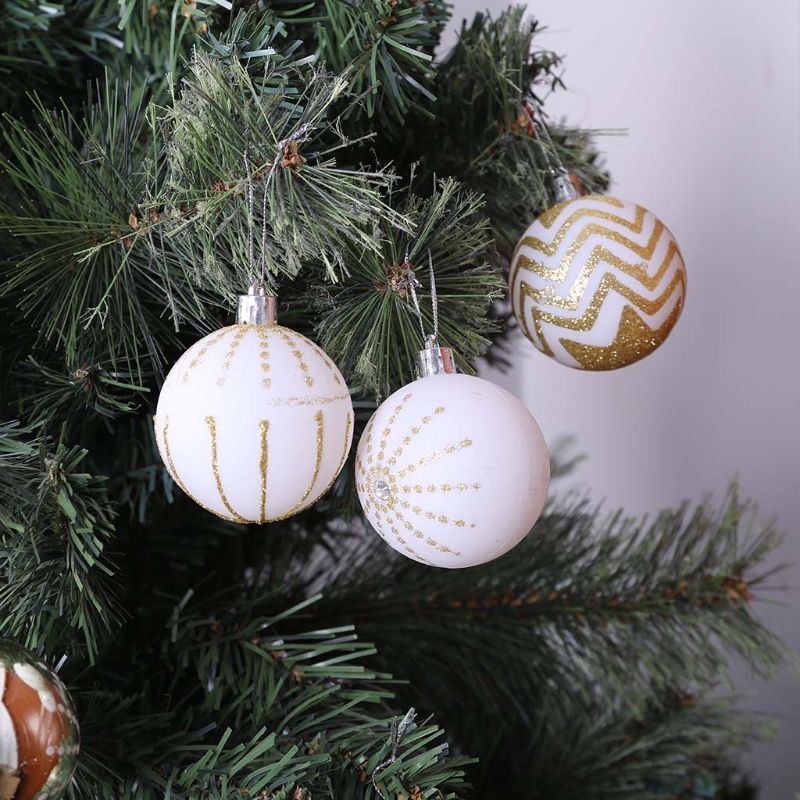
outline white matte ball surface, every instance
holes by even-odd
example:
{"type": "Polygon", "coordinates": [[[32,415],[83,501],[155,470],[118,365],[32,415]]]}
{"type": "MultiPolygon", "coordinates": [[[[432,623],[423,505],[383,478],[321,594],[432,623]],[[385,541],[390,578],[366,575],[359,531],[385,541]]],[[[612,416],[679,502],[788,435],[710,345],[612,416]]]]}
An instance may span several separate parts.
{"type": "Polygon", "coordinates": [[[329,489],[344,464],[352,441],[353,408],[348,390],[340,371],[319,347],[301,334],[278,325],[248,325],[236,324],[210,334],[188,349],[171,370],[160,393],[155,421],[157,442],[164,463],[176,483],[200,505],[220,517],[237,522],[267,522],[288,517],[310,506],[329,489]]]}
{"type": "Polygon", "coordinates": [[[645,357],[663,343],[679,317],[686,295],[686,269],[676,241],[662,221],[644,207],[604,195],[589,195],[562,202],[538,217],[524,233],[513,256],[510,274],[510,298],[521,329],[538,349],[565,365],[586,370],[607,370],[623,367],[645,357]]]}
{"type": "Polygon", "coordinates": [[[460,374],[443,374],[419,379],[397,391],[381,405],[370,420],[359,443],[356,462],[356,485],[366,516],[379,535],[398,552],[420,562],[441,567],[462,568],[487,562],[510,550],[527,535],[540,514],[546,499],[550,473],[548,449],[535,419],[515,396],[487,380],[460,374]]]}

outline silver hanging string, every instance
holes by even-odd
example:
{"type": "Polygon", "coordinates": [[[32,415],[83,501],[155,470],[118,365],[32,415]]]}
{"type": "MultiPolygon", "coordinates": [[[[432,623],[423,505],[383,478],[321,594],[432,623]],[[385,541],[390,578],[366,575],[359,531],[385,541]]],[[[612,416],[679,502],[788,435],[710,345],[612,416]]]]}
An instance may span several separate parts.
{"type": "Polygon", "coordinates": [[[388,800],[380,789],[377,782],[377,774],[383,769],[392,764],[397,760],[399,747],[406,733],[416,728],[414,721],[416,716],[416,711],[412,706],[408,711],[398,725],[396,718],[392,718],[391,725],[389,743],[389,753],[385,759],[374,768],[371,777],[374,789],[378,796],[383,800],[388,800]]]}
{"type": "Polygon", "coordinates": [[[249,147],[245,147],[243,157],[247,182],[248,208],[248,263],[253,281],[259,273],[262,286],[266,281],[267,203],[269,186],[283,158],[286,147],[291,143],[300,144],[309,141],[314,127],[314,123],[306,122],[301,125],[296,132],[277,142],[275,156],[263,182],[260,271],[256,264],[254,254],[254,189],[248,154],[249,147]]]}
{"type": "Polygon", "coordinates": [[[542,150],[546,162],[552,169],[553,165],[550,159],[551,153],[556,166],[561,170],[566,171],[547,126],[541,106],[535,97],[532,92],[528,91],[523,101],[522,106],[532,125],[534,135],[542,150]],[[539,132],[540,125],[548,143],[546,148],[539,132]]]}
{"type": "Polygon", "coordinates": [[[438,299],[431,251],[428,251],[433,328],[433,334],[426,334],[423,316],[416,290],[421,285],[406,257],[407,273],[406,281],[413,304],[413,310],[419,320],[423,343],[423,348],[417,353],[416,364],[416,369],[418,378],[441,374],[451,374],[457,372],[454,354],[451,348],[439,346],[439,322],[438,299]]]}
{"type": "Polygon", "coordinates": [[[438,343],[439,335],[438,299],[431,251],[428,248],[430,282],[431,292],[431,297],[433,324],[433,338],[434,342],[438,343]]]}
{"type": "Polygon", "coordinates": [[[423,340],[426,346],[437,343],[439,338],[439,324],[438,299],[431,251],[428,249],[429,270],[433,328],[433,335],[428,335],[425,330],[424,321],[416,289],[422,287],[409,260],[409,250],[406,251],[404,262],[407,266],[407,279],[414,310],[419,322],[423,340]]]}
{"type": "Polygon", "coordinates": [[[261,248],[260,260],[261,262],[261,281],[263,285],[265,283],[266,269],[266,246],[267,224],[267,186],[265,182],[263,193],[262,206],[261,248]]]}
{"type": "Polygon", "coordinates": [[[414,270],[410,262],[410,253],[407,247],[404,258],[404,264],[407,268],[407,280],[410,294],[412,299],[413,309],[419,322],[423,341],[426,339],[425,327],[420,305],[417,294],[416,289],[421,288],[421,284],[417,278],[414,270]]]}
{"type": "Polygon", "coordinates": [[[543,155],[552,186],[555,202],[558,203],[578,197],[578,192],[571,180],[562,160],[556,148],[544,118],[542,109],[532,92],[528,91],[522,105],[523,110],[530,120],[535,138],[543,155]],[[539,133],[540,124],[550,147],[546,147],[539,133]],[[556,163],[555,167],[548,154],[551,153],[556,163]]]}
{"type": "Polygon", "coordinates": [[[248,147],[246,146],[243,154],[243,158],[247,183],[248,217],[247,223],[248,233],[248,267],[250,272],[250,276],[254,281],[256,277],[256,268],[254,260],[254,236],[253,232],[254,222],[254,209],[253,184],[248,153],[248,147]]]}

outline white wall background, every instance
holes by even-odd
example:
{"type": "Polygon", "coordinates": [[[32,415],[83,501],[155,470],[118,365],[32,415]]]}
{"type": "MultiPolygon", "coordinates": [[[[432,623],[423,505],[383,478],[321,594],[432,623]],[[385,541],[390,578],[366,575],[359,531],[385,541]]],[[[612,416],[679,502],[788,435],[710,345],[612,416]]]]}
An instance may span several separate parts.
{"type": "MultiPolygon", "coordinates": [[[[615,0],[529,0],[529,10],[548,26],[539,43],[567,56],[565,78],[570,91],[550,98],[549,112],[586,127],[627,128],[627,136],[602,140],[617,195],[644,204],[663,218],[680,242],[689,275],[687,306],[668,342],[649,359],[622,371],[595,374],[582,373],[556,365],[520,338],[515,372],[499,379],[523,398],[552,442],[561,433],[576,433],[580,448],[590,456],[577,479],[595,495],[637,514],[713,492],[720,496],[731,478],[738,474],[743,492],[757,500],[765,517],[775,517],[788,535],[782,558],[800,564],[800,188],[800,5],[797,0],[748,0],[695,2],[615,0]]],[[[757,746],[748,758],[765,800],[791,799],[800,788],[800,680],[787,669],[771,685],[756,683],[740,672],[736,686],[749,694],[748,705],[779,714],[783,728],[776,742],[757,746]]],[[[778,591],[758,605],[761,614],[795,649],[800,649],[797,595],[778,591]]],[[[462,19],[487,6],[499,12],[506,3],[455,0],[449,43],[462,19]]],[[[800,581],[796,566],[782,580],[794,588],[800,581]]],[[[530,220],[519,220],[520,233],[530,220]]]]}

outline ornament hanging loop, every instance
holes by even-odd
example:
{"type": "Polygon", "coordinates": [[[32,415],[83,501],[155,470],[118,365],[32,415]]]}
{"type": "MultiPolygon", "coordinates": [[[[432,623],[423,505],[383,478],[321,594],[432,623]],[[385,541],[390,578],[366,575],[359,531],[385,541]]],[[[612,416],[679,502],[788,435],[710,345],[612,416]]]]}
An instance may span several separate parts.
{"type": "Polygon", "coordinates": [[[548,168],[547,173],[556,204],[576,198],[579,194],[572,181],[569,173],[561,159],[544,118],[541,105],[534,95],[529,90],[522,104],[523,111],[529,118],[533,132],[541,150],[548,168]],[[540,126],[548,143],[547,148],[539,133],[540,126]]]}
{"type": "Polygon", "coordinates": [[[438,302],[432,256],[428,250],[430,278],[432,311],[433,323],[433,334],[426,335],[420,307],[415,287],[421,286],[412,271],[410,286],[410,290],[416,313],[419,319],[423,334],[424,348],[417,353],[416,368],[418,378],[441,374],[453,374],[457,372],[453,351],[448,347],[441,347],[438,342],[439,330],[438,302]]]}
{"type": "Polygon", "coordinates": [[[383,800],[387,800],[386,796],[382,792],[377,782],[377,776],[379,772],[397,761],[399,748],[402,741],[407,732],[414,730],[417,727],[414,721],[416,717],[416,711],[412,706],[399,723],[393,718],[391,722],[389,744],[389,752],[386,758],[376,766],[371,775],[373,786],[377,795],[383,800]]]}
{"type": "Polygon", "coordinates": [[[267,187],[264,187],[264,199],[262,208],[261,261],[261,274],[258,278],[254,254],[254,188],[249,155],[249,148],[245,147],[243,155],[247,184],[248,215],[247,219],[248,239],[248,267],[252,279],[248,288],[248,295],[238,295],[236,322],[240,324],[273,325],[277,320],[277,302],[275,296],[267,296],[265,270],[266,254],[266,209],[267,187]]]}

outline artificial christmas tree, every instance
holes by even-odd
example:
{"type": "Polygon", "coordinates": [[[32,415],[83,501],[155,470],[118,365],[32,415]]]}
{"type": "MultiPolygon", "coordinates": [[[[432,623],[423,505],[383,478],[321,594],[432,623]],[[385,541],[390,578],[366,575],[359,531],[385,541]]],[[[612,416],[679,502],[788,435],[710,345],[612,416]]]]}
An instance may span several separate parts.
{"type": "MultiPolygon", "coordinates": [[[[263,4],[75,0],[56,6],[6,1],[7,35],[0,46],[3,167],[0,176],[0,326],[0,634],[58,672],[73,702],[82,740],[69,796],[93,798],[560,798],[724,796],[732,753],[763,728],[714,692],[734,654],[765,675],[781,657],[780,645],[752,613],[750,601],[769,571],[762,564],[777,540],[732,493],[721,512],[686,507],[637,523],[556,491],[570,458],[553,458],[555,490],[531,534],[508,555],[469,570],[441,570],[401,557],[370,532],[358,506],[352,451],[332,489],[285,501],[293,517],[249,526],[208,514],[172,482],[162,420],[152,421],[165,376],[189,345],[232,321],[235,302],[258,278],[265,294],[277,295],[281,324],[306,337],[324,375],[341,377],[345,418],[328,470],[332,479],[352,432],[358,440],[379,402],[413,379],[421,328],[436,329],[462,372],[473,373],[478,356],[512,368],[505,342],[513,320],[501,301],[514,248],[527,224],[552,204],[550,165],[556,159],[588,193],[603,192],[608,181],[588,132],[553,126],[551,143],[538,135],[528,104],[559,83],[559,57],[534,47],[537,26],[519,9],[474,18],[448,54],[435,52],[449,10],[443,0],[277,0],[263,4]],[[434,325],[428,264],[436,275],[438,319],[434,325]]],[[[283,475],[294,459],[259,467],[267,445],[258,430],[229,469],[309,485],[309,476],[283,475]]],[[[211,455],[210,492],[217,491],[211,426],[202,418],[182,435],[182,469],[190,469],[194,430],[198,459],[211,455]]],[[[271,330],[231,334],[252,344],[253,391],[265,391],[264,352],[272,370],[271,330]]],[[[25,760],[3,765],[2,798],[29,784],[25,760]]],[[[323,463],[314,408],[301,446],[323,463]]],[[[304,388],[304,349],[287,345],[284,355],[304,388]]],[[[253,520],[272,518],[255,483],[253,520]]],[[[200,406],[210,400],[205,383],[190,400],[200,406]]]]}

